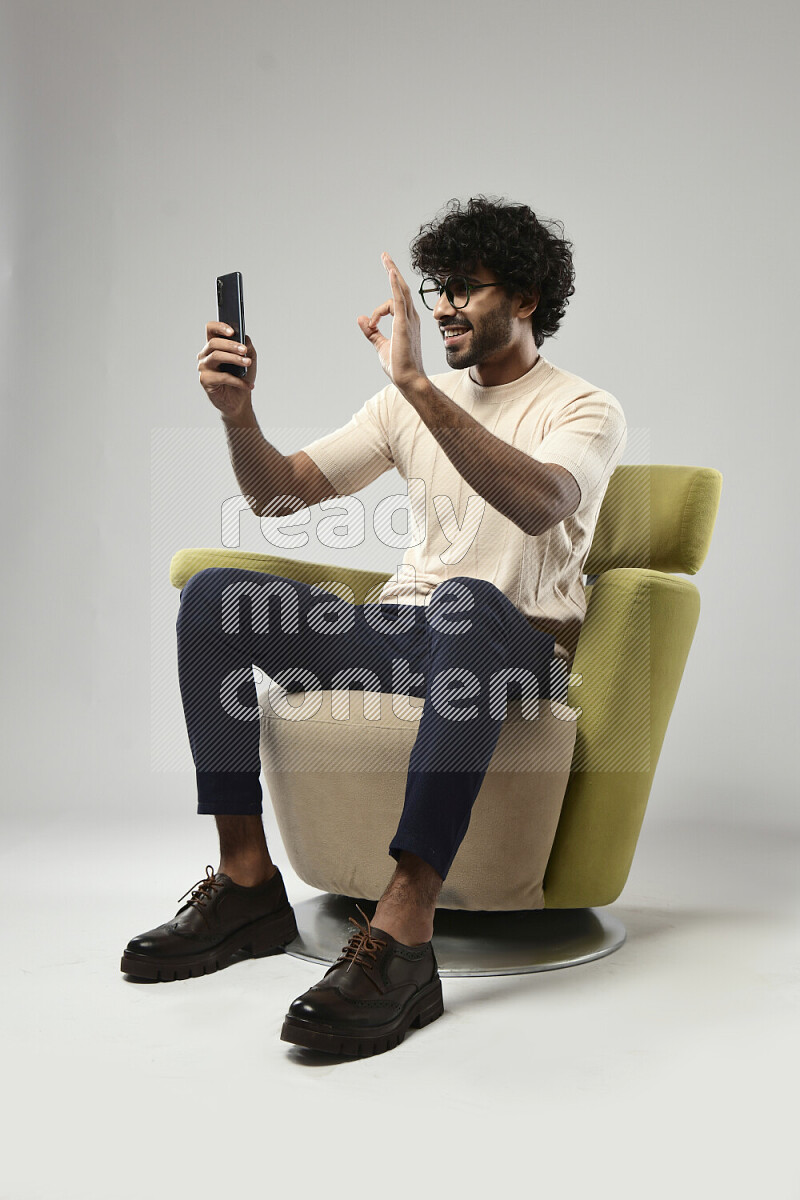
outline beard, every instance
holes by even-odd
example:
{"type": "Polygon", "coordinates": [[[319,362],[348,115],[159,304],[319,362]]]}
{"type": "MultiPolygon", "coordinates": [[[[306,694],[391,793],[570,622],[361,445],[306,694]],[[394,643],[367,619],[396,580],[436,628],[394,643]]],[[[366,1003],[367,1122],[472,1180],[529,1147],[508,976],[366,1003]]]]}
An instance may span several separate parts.
{"type": "Polygon", "coordinates": [[[499,351],[504,350],[512,339],[514,320],[509,302],[507,306],[492,312],[476,325],[471,323],[467,344],[462,348],[449,348],[445,340],[445,351],[448,364],[452,369],[466,369],[472,366],[486,361],[499,351]]]}

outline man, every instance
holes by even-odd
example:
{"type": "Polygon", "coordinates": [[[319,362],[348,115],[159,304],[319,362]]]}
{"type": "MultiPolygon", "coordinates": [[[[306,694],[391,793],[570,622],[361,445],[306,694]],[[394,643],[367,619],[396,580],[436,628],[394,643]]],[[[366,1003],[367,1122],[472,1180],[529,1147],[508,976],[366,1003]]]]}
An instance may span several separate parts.
{"type": "Polygon", "coordinates": [[[237,480],[257,514],[276,516],[360,489],[390,468],[426,483],[424,535],[373,604],[353,605],[330,593],[268,575],[228,568],[201,570],[183,588],[177,626],[180,685],[198,785],[198,812],[216,815],[221,865],[200,882],[173,920],[130,941],[121,968],[132,975],[167,980],[215,971],[240,951],[263,955],[289,943],[297,931],[280,872],[269,857],[262,822],[258,720],[235,719],[230,701],[234,693],[240,710],[258,717],[252,664],[287,683],[312,671],[317,686],[399,691],[395,667],[404,663],[406,691],[426,699],[409,763],[404,810],[388,851],[398,864],[371,920],[357,927],[343,953],[318,983],[291,1004],[282,1029],[283,1040],[336,1053],[364,1055],[394,1047],[412,1024],[425,1025],[443,1013],[442,989],[431,942],[436,899],[469,823],[470,813],[499,736],[501,717],[491,701],[490,675],[498,669],[523,689],[531,681],[548,697],[553,659],[570,667],[586,608],[581,573],[606,485],[627,444],[625,417],[616,398],[547,361],[538,349],[558,328],[574,286],[571,246],[526,206],[480,198],[452,202],[442,216],[421,228],[411,247],[412,267],[424,276],[419,293],[441,331],[450,372],[428,378],[422,363],[419,317],[411,290],[388,254],[382,256],[392,294],[359,324],[390,381],[340,428],[286,457],[263,438],[251,406],[257,358],[252,341],[233,345],[229,327],[211,321],[198,365],[202,386],[222,415],[237,480]],[[242,379],[219,369],[226,362],[247,367],[242,379]],[[391,337],[380,332],[380,321],[392,316],[391,337]]]}

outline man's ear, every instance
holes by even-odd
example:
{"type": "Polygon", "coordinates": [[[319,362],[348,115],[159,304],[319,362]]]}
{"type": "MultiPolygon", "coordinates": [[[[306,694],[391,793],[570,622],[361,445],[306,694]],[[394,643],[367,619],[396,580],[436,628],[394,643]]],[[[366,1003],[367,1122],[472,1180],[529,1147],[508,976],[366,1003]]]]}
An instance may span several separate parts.
{"type": "Polygon", "coordinates": [[[538,305],[540,298],[540,291],[534,290],[529,294],[521,297],[520,306],[516,315],[522,318],[526,318],[532,315],[538,305]]]}

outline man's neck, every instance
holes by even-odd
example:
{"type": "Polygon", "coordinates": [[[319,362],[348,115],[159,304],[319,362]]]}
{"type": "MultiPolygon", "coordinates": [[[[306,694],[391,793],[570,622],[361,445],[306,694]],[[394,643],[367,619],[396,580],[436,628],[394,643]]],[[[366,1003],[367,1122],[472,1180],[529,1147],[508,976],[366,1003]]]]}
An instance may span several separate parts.
{"type": "Polygon", "coordinates": [[[487,387],[494,387],[513,382],[528,373],[540,358],[538,351],[534,348],[531,354],[516,354],[506,360],[498,362],[487,361],[481,364],[475,364],[469,371],[471,379],[480,386],[487,387]]]}

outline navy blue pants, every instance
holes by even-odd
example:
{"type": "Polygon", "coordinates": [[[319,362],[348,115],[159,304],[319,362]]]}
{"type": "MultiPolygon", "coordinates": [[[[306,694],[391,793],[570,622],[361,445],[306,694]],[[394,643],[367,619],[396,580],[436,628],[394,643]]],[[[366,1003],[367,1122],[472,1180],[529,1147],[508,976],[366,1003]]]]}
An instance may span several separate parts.
{"type": "Polygon", "coordinates": [[[356,606],[332,593],[275,575],[235,568],[208,568],[194,575],[182,589],[177,623],[179,680],[198,789],[198,812],[208,814],[261,814],[262,808],[259,711],[253,664],[288,691],[356,688],[426,698],[410,758],[402,816],[388,851],[396,860],[404,849],[429,862],[444,880],[468,827],[471,811],[499,737],[507,698],[537,695],[540,701],[550,699],[554,637],[535,628],[492,582],[460,575],[437,585],[427,605],[387,603],[356,606]]]}

